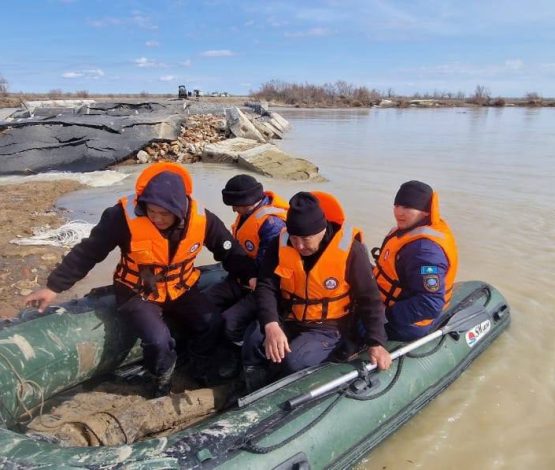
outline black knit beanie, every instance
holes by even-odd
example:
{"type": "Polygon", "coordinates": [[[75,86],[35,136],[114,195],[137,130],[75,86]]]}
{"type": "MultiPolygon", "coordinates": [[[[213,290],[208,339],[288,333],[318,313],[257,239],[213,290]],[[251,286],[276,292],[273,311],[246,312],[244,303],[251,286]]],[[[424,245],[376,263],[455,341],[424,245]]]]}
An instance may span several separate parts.
{"type": "Polygon", "coordinates": [[[241,174],[233,177],[228,181],[222,191],[223,201],[225,205],[232,206],[249,206],[254,204],[261,200],[264,196],[263,187],[256,179],[249,175],[241,174]]]}
{"type": "Polygon", "coordinates": [[[287,230],[290,235],[299,236],[308,236],[317,234],[326,228],[327,222],[323,212],[316,197],[308,192],[299,192],[292,197],[289,202],[289,208],[287,213],[286,224],[287,230]]]}
{"type": "Polygon", "coordinates": [[[433,189],[425,183],[419,181],[414,180],[403,183],[400,187],[395,197],[394,204],[411,208],[423,211],[430,212],[433,189]]]}

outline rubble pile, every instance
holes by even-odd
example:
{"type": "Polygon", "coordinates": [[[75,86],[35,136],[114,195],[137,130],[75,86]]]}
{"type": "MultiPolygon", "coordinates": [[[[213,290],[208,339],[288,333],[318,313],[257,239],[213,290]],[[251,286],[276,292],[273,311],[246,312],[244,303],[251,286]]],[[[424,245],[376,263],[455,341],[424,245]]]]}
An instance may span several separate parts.
{"type": "Polygon", "coordinates": [[[182,163],[192,163],[200,161],[205,147],[208,144],[218,142],[226,138],[226,123],[222,116],[218,116],[211,114],[189,116],[187,120],[181,127],[181,132],[177,139],[169,142],[152,142],[137,153],[136,158],[138,163],[149,163],[159,161],[172,161],[182,163]]]}

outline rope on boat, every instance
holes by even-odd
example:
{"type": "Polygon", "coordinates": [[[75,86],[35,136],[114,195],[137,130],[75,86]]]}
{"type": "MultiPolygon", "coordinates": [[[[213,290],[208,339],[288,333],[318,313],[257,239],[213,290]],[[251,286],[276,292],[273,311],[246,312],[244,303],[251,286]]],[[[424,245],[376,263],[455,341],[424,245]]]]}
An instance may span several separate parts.
{"type": "Polygon", "coordinates": [[[305,426],[284,440],[276,444],[269,446],[260,446],[255,443],[264,438],[264,436],[251,438],[242,444],[239,448],[252,453],[259,454],[265,454],[284,446],[295,439],[300,435],[306,432],[317,424],[328,414],[344,395],[344,391],[340,391],[335,399],[324,409],[322,413],[305,426]]]}
{"type": "Polygon", "coordinates": [[[90,223],[80,220],[75,220],[67,223],[56,229],[44,228],[34,229],[32,236],[27,238],[23,237],[19,237],[9,242],[20,245],[46,245],[64,247],[71,247],[77,244],[83,238],[88,237],[94,225],[90,223]]]}
{"type": "Polygon", "coordinates": [[[31,380],[25,379],[21,377],[8,358],[4,354],[0,353],[0,358],[4,360],[19,382],[19,386],[17,388],[16,397],[19,403],[29,417],[29,421],[33,419],[32,412],[28,409],[23,400],[26,386],[30,385],[32,390],[33,388],[39,392],[40,398],[40,402],[39,415],[42,416],[43,409],[45,404],[44,395],[44,391],[40,385],[36,382],[31,380]]]}
{"type": "Polygon", "coordinates": [[[421,353],[407,353],[406,356],[412,358],[422,358],[435,353],[442,346],[446,339],[448,335],[446,334],[442,336],[440,341],[436,344],[436,346],[429,351],[421,353]]]}

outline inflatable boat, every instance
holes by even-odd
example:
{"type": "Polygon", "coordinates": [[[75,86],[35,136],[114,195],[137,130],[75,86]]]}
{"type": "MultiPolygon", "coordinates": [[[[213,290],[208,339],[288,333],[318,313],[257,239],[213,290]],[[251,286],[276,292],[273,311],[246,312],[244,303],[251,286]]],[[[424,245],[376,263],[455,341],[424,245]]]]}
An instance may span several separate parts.
{"type": "MultiPolygon", "coordinates": [[[[349,362],[323,364],[283,378],[252,394],[240,397],[235,405],[173,433],[115,446],[69,447],[26,433],[22,424],[28,417],[43,413],[48,401],[67,390],[140,361],[141,351],[135,338],[130,336],[115,314],[114,298],[109,288],[96,290],[84,298],[51,308],[45,314],[29,311],[0,327],[0,468],[170,469],[197,468],[262,469],[296,469],[345,468],[360,460],[454,381],[498,336],[510,324],[510,309],[503,296],[491,285],[477,281],[456,283],[453,297],[442,328],[415,343],[389,343],[388,348],[396,359],[388,371],[374,371],[365,352],[349,362]]],[[[208,286],[226,274],[219,268],[204,269],[201,281],[208,286]]]]}

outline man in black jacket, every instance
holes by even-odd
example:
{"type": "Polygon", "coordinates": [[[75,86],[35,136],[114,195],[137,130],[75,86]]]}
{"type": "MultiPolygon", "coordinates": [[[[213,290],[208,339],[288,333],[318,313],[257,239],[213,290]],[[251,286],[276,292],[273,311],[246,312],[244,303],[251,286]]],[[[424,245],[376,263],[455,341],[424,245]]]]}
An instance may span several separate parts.
{"type": "Polygon", "coordinates": [[[250,330],[243,349],[243,359],[247,388],[251,391],[264,385],[269,379],[268,361],[272,362],[280,374],[284,375],[328,360],[355,320],[362,321],[366,331],[364,340],[372,363],[376,363],[380,369],[387,369],[392,361],[385,347],[384,310],[366,249],[361,242],[358,230],[349,230],[344,223],[342,211],[334,197],[325,194],[300,192],[291,198],[286,223],[287,229],[269,246],[261,267],[255,293],[258,305],[258,326],[250,330]],[[331,203],[321,204],[325,197],[331,203]]]}
{"type": "Polygon", "coordinates": [[[189,174],[181,165],[169,163],[157,163],[146,168],[137,179],[135,194],[121,199],[116,205],[105,210],[98,224],[93,228],[89,237],[84,239],[65,256],[62,262],[47,278],[47,287],[30,294],[25,300],[28,305],[36,305],[41,313],[55,298],[57,294],[70,288],[118,246],[121,251],[121,258],[114,274],[114,284],[118,313],[124,322],[141,340],[145,367],[155,378],[155,397],[167,394],[171,387],[171,378],[176,360],[175,342],[165,320],[172,316],[188,336],[191,358],[199,373],[216,345],[221,327],[212,303],[198,288],[197,283],[200,273],[194,266],[194,261],[203,246],[207,247],[228,271],[248,285],[255,285],[256,267],[217,216],[201,207],[191,196],[192,182],[189,174]]]}

